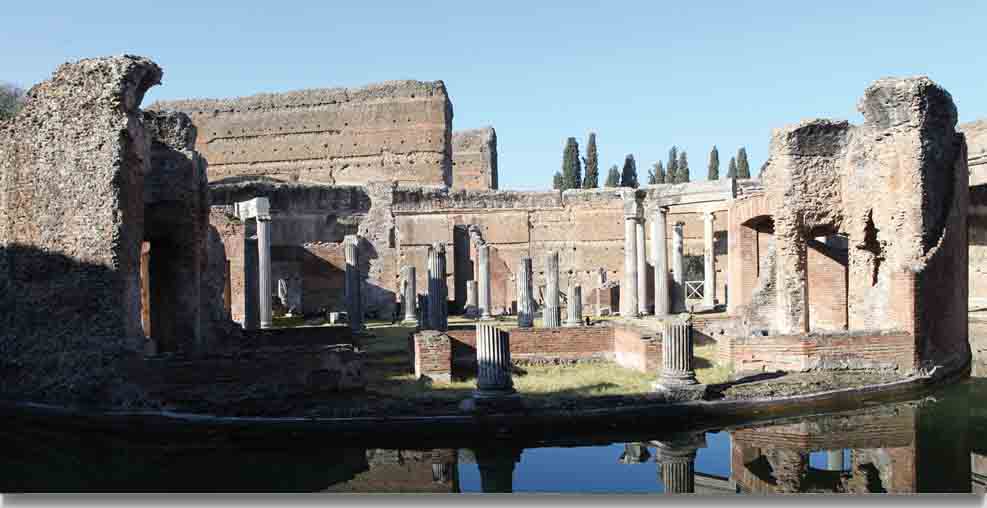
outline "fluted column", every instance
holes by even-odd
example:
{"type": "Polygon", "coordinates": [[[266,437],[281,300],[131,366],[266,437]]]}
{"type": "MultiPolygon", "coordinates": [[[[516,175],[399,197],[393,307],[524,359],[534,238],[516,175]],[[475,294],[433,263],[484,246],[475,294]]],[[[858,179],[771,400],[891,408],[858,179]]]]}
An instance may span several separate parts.
{"type": "Polygon", "coordinates": [[[513,493],[513,474],[516,464],[520,459],[522,450],[502,447],[490,447],[473,449],[481,480],[481,489],[483,493],[513,493]]]}
{"type": "Polygon", "coordinates": [[[688,318],[670,317],[664,321],[664,333],[662,339],[662,368],[658,379],[659,384],[665,387],[672,387],[697,384],[693,364],[693,344],[692,323],[688,318]]]}
{"type": "Polygon", "coordinates": [[[478,306],[477,302],[478,296],[477,285],[477,281],[473,280],[466,280],[466,301],[464,311],[465,317],[474,318],[478,317],[478,306]]]}
{"type": "Polygon", "coordinates": [[[532,262],[530,257],[523,257],[519,264],[516,276],[517,285],[518,328],[529,328],[533,326],[534,318],[533,292],[532,277],[532,262]]]}
{"type": "Polygon", "coordinates": [[[704,280],[703,305],[707,308],[713,308],[715,305],[715,273],[714,238],[714,214],[711,212],[704,212],[704,280]]]}
{"type": "Polygon", "coordinates": [[[559,273],[559,255],[558,251],[552,251],[547,254],[545,267],[546,285],[545,305],[543,311],[543,326],[549,328],[561,327],[560,316],[559,273]]]}
{"type": "Polygon", "coordinates": [[[643,316],[648,314],[647,285],[648,287],[647,272],[646,243],[645,232],[645,222],[642,218],[637,221],[635,228],[636,249],[637,263],[637,287],[638,313],[643,316]]]}
{"type": "Polygon", "coordinates": [[[508,334],[492,324],[476,323],[476,350],[478,371],[476,397],[500,397],[515,393],[511,375],[512,367],[508,334]]]}
{"type": "Polygon", "coordinates": [[[669,301],[668,266],[666,236],[666,219],[667,209],[660,207],[655,212],[652,227],[652,255],[654,263],[654,270],[655,284],[654,297],[655,305],[654,312],[656,316],[666,316],[670,310],[669,301]]]}
{"type": "Polygon", "coordinates": [[[683,231],[684,223],[678,221],[673,228],[672,262],[673,282],[673,288],[672,311],[677,313],[686,311],[685,299],[686,295],[684,276],[684,233],[683,231]]]}
{"type": "Polygon", "coordinates": [[[404,323],[411,324],[417,323],[416,306],[417,302],[416,281],[416,268],[412,265],[402,267],[402,298],[405,307],[404,312],[404,323]]]}
{"type": "Polygon", "coordinates": [[[625,215],[624,268],[624,278],[620,290],[620,312],[623,317],[636,317],[638,313],[638,288],[637,284],[638,272],[636,229],[638,220],[637,215],[625,215]]]}
{"type": "Polygon", "coordinates": [[[582,302],[581,285],[573,283],[570,284],[569,297],[567,304],[567,313],[566,326],[573,327],[582,325],[582,302]]]}
{"type": "Polygon", "coordinates": [[[666,494],[690,494],[695,493],[695,473],[694,466],[698,448],[706,446],[704,433],[676,436],[668,440],[658,441],[653,442],[656,448],[656,462],[660,468],[660,479],[666,494]]]}
{"type": "Polygon", "coordinates": [[[259,276],[259,304],[260,324],[261,328],[270,328],[272,324],[272,298],[271,269],[270,216],[258,216],[256,220],[257,224],[257,237],[259,276]]]}
{"type": "Polygon", "coordinates": [[[477,289],[478,293],[478,308],[480,319],[492,319],[491,304],[491,283],[490,260],[490,246],[484,242],[478,248],[478,285],[477,289]]]}
{"type": "Polygon", "coordinates": [[[428,254],[428,310],[429,324],[428,329],[443,331],[447,330],[447,298],[445,245],[439,242],[434,242],[431,247],[428,254]]]}
{"type": "Polygon", "coordinates": [[[645,443],[636,442],[634,443],[625,443],[624,450],[618,460],[620,463],[627,464],[638,464],[647,462],[651,455],[645,443]]]}
{"type": "Polygon", "coordinates": [[[362,282],[360,274],[358,254],[358,246],[359,240],[356,235],[347,235],[344,239],[345,277],[345,295],[349,325],[352,331],[359,332],[363,329],[363,311],[362,282]]]}

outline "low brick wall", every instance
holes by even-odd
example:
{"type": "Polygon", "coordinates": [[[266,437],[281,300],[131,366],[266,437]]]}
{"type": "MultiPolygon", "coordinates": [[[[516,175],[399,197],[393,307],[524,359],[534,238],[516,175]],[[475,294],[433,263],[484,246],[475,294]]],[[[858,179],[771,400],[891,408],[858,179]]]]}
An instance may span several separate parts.
{"type": "Polygon", "coordinates": [[[254,348],[262,347],[304,346],[352,344],[354,339],[348,325],[331,325],[329,326],[310,326],[283,328],[274,328],[247,330],[242,330],[242,346],[254,348]]]}
{"type": "Polygon", "coordinates": [[[718,355],[720,362],[730,361],[735,372],[770,371],[803,371],[817,369],[895,369],[906,372],[913,371],[917,363],[915,341],[912,335],[902,332],[892,333],[812,335],[757,336],[738,338],[725,338],[720,341],[718,355]]]}
{"type": "Polygon", "coordinates": [[[613,343],[614,359],[616,363],[624,367],[634,369],[639,371],[657,373],[661,360],[661,339],[660,334],[650,333],[635,327],[622,324],[616,324],[612,327],[613,333],[613,343]]]}
{"type": "Polygon", "coordinates": [[[451,339],[449,334],[428,330],[411,335],[409,350],[412,352],[412,362],[416,378],[421,378],[425,377],[440,381],[450,381],[452,376],[453,356],[453,348],[452,343],[457,339],[451,339]]]}

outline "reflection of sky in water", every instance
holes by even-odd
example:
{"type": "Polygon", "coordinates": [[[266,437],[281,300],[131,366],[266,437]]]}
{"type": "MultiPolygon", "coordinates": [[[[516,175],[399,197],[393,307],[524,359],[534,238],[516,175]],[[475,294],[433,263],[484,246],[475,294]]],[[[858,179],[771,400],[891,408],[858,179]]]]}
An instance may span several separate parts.
{"type": "MultiPolygon", "coordinates": [[[[525,449],[514,471],[514,492],[588,492],[611,493],[663,493],[658,466],[655,462],[653,446],[649,446],[650,457],[647,462],[638,464],[624,464],[617,461],[624,451],[624,444],[612,444],[607,446],[525,449]]],[[[698,451],[695,466],[696,472],[726,477],[730,475],[730,440],[728,432],[707,433],[707,447],[698,451]]],[[[460,489],[464,492],[481,492],[480,474],[476,464],[459,464],[460,489]]]]}

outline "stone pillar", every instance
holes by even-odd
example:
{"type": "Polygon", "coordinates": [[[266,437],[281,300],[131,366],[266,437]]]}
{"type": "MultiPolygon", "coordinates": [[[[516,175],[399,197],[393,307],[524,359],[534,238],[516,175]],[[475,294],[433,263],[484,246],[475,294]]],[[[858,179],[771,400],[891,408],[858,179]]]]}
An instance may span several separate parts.
{"type": "Polygon", "coordinates": [[[258,216],[256,220],[257,224],[257,237],[259,277],[258,283],[259,293],[259,315],[261,328],[270,328],[272,324],[272,295],[271,272],[270,227],[270,216],[258,216]]]}
{"type": "Polygon", "coordinates": [[[545,271],[546,281],[546,288],[545,303],[543,311],[543,326],[549,328],[555,328],[561,326],[559,284],[559,255],[558,251],[550,251],[546,257],[545,271]]]}
{"type": "Polygon", "coordinates": [[[402,299],[404,303],[404,324],[417,324],[416,305],[417,301],[416,282],[416,268],[412,265],[402,267],[402,299]]]}
{"type": "Polygon", "coordinates": [[[666,316],[670,310],[667,250],[666,239],[666,221],[667,209],[660,207],[656,210],[652,227],[652,253],[654,265],[654,274],[655,280],[654,299],[655,303],[654,312],[655,316],[666,316]]]}
{"type": "Polygon", "coordinates": [[[532,277],[532,262],[530,257],[523,257],[519,264],[516,277],[517,285],[518,328],[529,328],[533,326],[534,318],[533,292],[532,277]]]}
{"type": "Polygon", "coordinates": [[[566,326],[573,327],[582,326],[582,300],[581,287],[579,284],[571,283],[570,285],[569,298],[567,302],[567,315],[566,326]]]}
{"type": "Polygon", "coordinates": [[[502,447],[490,447],[473,449],[481,479],[481,489],[483,493],[513,493],[513,474],[516,464],[520,459],[522,450],[502,447]]]}
{"type": "Polygon", "coordinates": [[[624,446],[624,450],[618,460],[618,462],[625,464],[638,464],[647,462],[651,455],[645,443],[626,443],[624,446]]]}
{"type": "Polygon", "coordinates": [[[693,364],[693,331],[692,324],[689,318],[669,317],[664,321],[664,333],[662,339],[662,365],[657,384],[659,388],[672,388],[697,384],[693,364]]]}
{"type": "Polygon", "coordinates": [[[705,447],[705,434],[699,434],[676,436],[671,439],[653,442],[656,448],[656,462],[660,467],[660,479],[666,494],[690,494],[695,493],[695,474],[694,467],[696,455],[698,448],[705,447]]]}
{"type": "Polygon", "coordinates": [[[243,330],[255,330],[259,328],[259,300],[258,281],[259,277],[257,240],[256,235],[256,221],[251,221],[244,224],[245,232],[243,258],[244,268],[243,309],[243,330]],[[248,232],[251,227],[254,231],[248,232]]]}
{"type": "Polygon", "coordinates": [[[347,316],[350,328],[355,333],[362,331],[364,326],[363,321],[363,305],[362,282],[360,273],[358,251],[359,237],[355,235],[347,235],[344,239],[345,273],[345,295],[347,310],[347,316]]]}
{"type": "Polygon", "coordinates": [[[826,450],[826,469],[832,471],[843,471],[843,464],[844,454],[842,449],[838,450],[826,450]]]}
{"type": "Polygon", "coordinates": [[[465,317],[476,318],[479,316],[477,299],[478,301],[477,281],[473,280],[468,280],[466,283],[466,302],[464,311],[465,317]]]}
{"type": "Polygon", "coordinates": [[[635,229],[636,250],[637,262],[637,287],[638,315],[648,315],[647,285],[648,287],[647,272],[646,243],[645,232],[645,224],[643,219],[639,219],[636,224],[635,229]]]}
{"type": "Polygon", "coordinates": [[[445,246],[439,242],[434,242],[431,247],[428,254],[428,303],[429,329],[443,331],[447,330],[447,309],[446,267],[445,246]]]}
{"type": "Polygon", "coordinates": [[[512,367],[508,334],[492,324],[486,324],[476,323],[477,389],[473,397],[480,398],[502,397],[516,393],[514,389],[511,375],[512,367]]]}
{"type": "Polygon", "coordinates": [[[490,261],[490,246],[484,242],[478,248],[478,298],[477,302],[480,318],[486,320],[492,319],[491,304],[491,284],[490,261]]]}
{"type": "Polygon", "coordinates": [[[672,264],[673,280],[673,285],[672,312],[678,313],[686,311],[685,299],[686,295],[684,276],[684,242],[683,231],[684,223],[679,222],[674,225],[673,230],[672,264]]]}
{"type": "Polygon", "coordinates": [[[704,276],[703,307],[710,309],[715,308],[715,293],[716,289],[715,274],[714,231],[713,224],[715,215],[711,212],[704,212],[704,276]]]}
{"type": "Polygon", "coordinates": [[[636,211],[630,214],[625,209],[624,268],[624,278],[620,290],[620,312],[623,317],[636,317],[638,313],[638,268],[636,231],[638,219],[636,211]]]}

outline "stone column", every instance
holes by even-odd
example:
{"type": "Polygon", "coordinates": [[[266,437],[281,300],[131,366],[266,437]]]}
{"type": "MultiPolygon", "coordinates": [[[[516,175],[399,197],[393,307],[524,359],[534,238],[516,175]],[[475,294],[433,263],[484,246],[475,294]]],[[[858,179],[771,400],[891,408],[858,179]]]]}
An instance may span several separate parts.
{"type": "Polygon", "coordinates": [[[488,320],[492,319],[491,306],[491,285],[490,262],[490,246],[484,242],[478,248],[478,298],[477,302],[480,319],[488,320]]]}
{"type": "Polygon", "coordinates": [[[567,302],[567,315],[566,326],[573,327],[582,326],[582,302],[581,287],[579,284],[571,283],[570,285],[569,298],[567,302]]]}
{"type": "Polygon", "coordinates": [[[715,267],[714,244],[714,230],[713,226],[714,216],[713,212],[704,212],[704,276],[703,307],[710,309],[715,308],[715,267]]]}
{"type": "Polygon", "coordinates": [[[662,339],[662,366],[657,383],[659,388],[672,388],[697,384],[693,364],[693,331],[692,324],[689,318],[669,317],[664,321],[664,331],[662,339]]]}
{"type": "Polygon", "coordinates": [[[637,221],[635,228],[636,249],[637,263],[637,288],[638,314],[642,315],[648,315],[647,285],[648,287],[647,272],[646,243],[645,232],[645,222],[642,218],[637,221]]]}
{"type": "Polygon", "coordinates": [[[625,211],[624,268],[624,278],[620,288],[620,314],[625,317],[638,317],[638,271],[637,248],[636,231],[638,219],[635,208],[634,212],[625,211]]]}
{"type": "Polygon", "coordinates": [[[477,302],[478,298],[477,281],[473,280],[468,280],[466,283],[466,302],[464,312],[467,317],[474,318],[478,317],[478,306],[477,302]]]}
{"type": "Polygon", "coordinates": [[[543,326],[549,328],[555,328],[561,326],[559,284],[559,255],[558,251],[550,251],[546,257],[545,271],[546,281],[546,288],[545,303],[543,311],[543,326]]]}
{"type": "Polygon", "coordinates": [[[529,328],[533,326],[534,316],[532,273],[532,262],[530,257],[523,257],[519,264],[516,277],[517,285],[518,328],[529,328]]]}
{"type": "Polygon", "coordinates": [[[664,494],[690,494],[695,493],[695,476],[694,465],[698,448],[705,447],[705,434],[699,434],[676,436],[668,440],[658,441],[653,442],[656,448],[656,462],[660,467],[660,480],[664,487],[664,494]]]}
{"type": "Polygon", "coordinates": [[[347,315],[350,328],[355,333],[363,331],[363,308],[362,285],[359,264],[358,251],[359,237],[355,235],[347,235],[344,239],[345,273],[345,296],[347,308],[347,315]]]}
{"type": "Polygon", "coordinates": [[[402,267],[402,298],[405,307],[404,312],[404,324],[417,324],[416,305],[417,301],[416,282],[416,268],[412,265],[402,267]]]}
{"type": "Polygon", "coordinates": [[[826,469],[832,471],[843,471],[843,462],[844,454],[842,449],[838,450],[826,450],[826,469]]]}
{"type": "Polygon", "coordinates": [[[257,224],[257,237],[259,277],[259,315],[261,328],[270,328],[272,324],[272,295],[271,272],[270,227],[270,216],[258,216],[256,220],[257,224]]]}
{"type": "Polygon", "coordinates": [[[684,312],[686,309],[685,300],[686,294],[684,276],[684,242],[683,231],[684,223],[679,222],[674,225],[673,230],[672,264],[673,280],[673,288],[672,311],[676,313],[684,312]]]}
{"type": "Polygon", "coordinates": [[[655,287],[654,294],[655,307],[654,312],[656,316],[666,316],[670,310],[667,250],[666,239],[666,221],[667,209],[659,206],[655,213],[652,225],[652,253],[654,264],[655,287]]]}
{"type": "Polygon", "coordinates": [[[428,301],[429,305],[428,314],[430,322],[428,329],[443,331],[447,330],[447,303],[445,246],[439,242],[434,242],[431,247],[428,254],[428,301]]]}
{"type": "Polygon", "coordinates": [[[647,462],[651,455],[645,443],[641,443],[625,443],[624,450],[618,460],[620,463],[627,464],[638,464],[647,462]]]}
{"type": "Polygon", "coordinates": [[[492,324],[486,324],[476,323],[477,389],[473,397],[480,398],[502,397],[516,393],[514,389],[511,375],[512,367],[508,334],[492,324]]]}
{"type": "Polygon", "coordinates": [[[516,464],[520,459],[522,450],[502,447],[487,447],[473,450],[481,479],[481,489],[483,493],[513,493],[513,474],[516,464]]]}

